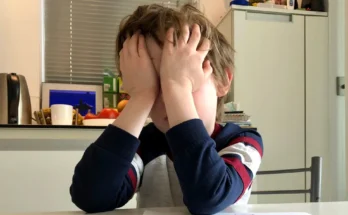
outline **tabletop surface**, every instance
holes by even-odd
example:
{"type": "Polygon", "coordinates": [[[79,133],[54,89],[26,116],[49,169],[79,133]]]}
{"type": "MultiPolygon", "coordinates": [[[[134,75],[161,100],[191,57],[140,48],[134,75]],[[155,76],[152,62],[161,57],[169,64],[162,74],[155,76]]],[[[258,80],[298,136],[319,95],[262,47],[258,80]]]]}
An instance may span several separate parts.
{"type": "MultiPolygon", "coordinates": [[[[234,206],[229,208],[224,211],[224,215],[236,213],[271,213],[298,212],[304,212],[313,215],[348,215],[348,202],[329,202],[327,203],[305,203],[283,204],[266,204],[244,205],[234,206]]],[[[185,208],[150,208],[148,209],[139,209],[117,210],[105,213],[101,213],[101,215],[142,215],[146,212],[152,212],[145,215],[150,214],[157,215],[161,214],[178,215],[190,215],[185,208]]],[[[49,214],[56,215],[80,215],[85,214],[82,212],[50,212],[46,213],[26,213],[26,215],[49,214]]],[[[13,215],[25,215],[25,214],[16,213],[18,214],[13,215]]]]}

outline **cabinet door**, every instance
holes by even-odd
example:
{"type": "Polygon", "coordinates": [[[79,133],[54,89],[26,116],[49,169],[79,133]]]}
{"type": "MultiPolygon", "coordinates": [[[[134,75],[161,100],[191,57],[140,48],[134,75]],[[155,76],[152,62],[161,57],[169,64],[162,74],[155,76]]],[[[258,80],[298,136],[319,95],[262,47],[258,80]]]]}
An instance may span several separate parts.
{"type": "MultiPolygon", "coordinates": [[[[329,79],[329,42],[328,17],[309,17],[306,18],[306,156],[307,166],[310,166],[312,156],[319,156],[323,157],[322,197],[322,201],[330,201],[332,187],[335,186],[331,177],[338,174],[336,173],[334,168],[330,168],[330,163],[329,132],[330,128],[329,115],[329,81],[335,81],[335,78],[329,79]]],[[[307,172],[307,188],[310,188],[310,174],[307,172]]],[[[309,201],[309,195],[306,200],[309,201]]]]}
{"type": "MultiPolygon", "coordinates": [[[[304,17],[295,15],[273,14],[266,14],[242,11],[234,11],[234,32],[235,64],[234,101],[240,103],[241,108],[247,113],[251,115],[252,122],[262,135],[265,149],[261,170],[273,170],[293,168],[303,168],[305,161],[305,96],[304,29],[304,17]]],[[[267,176],[257,176],[257,190],[301,189],[305,188],[305,173],[287,174],[267,176]]],[[[257,195],[257,203],[304,202],[306,196],[301,195],[257,195]]]]}

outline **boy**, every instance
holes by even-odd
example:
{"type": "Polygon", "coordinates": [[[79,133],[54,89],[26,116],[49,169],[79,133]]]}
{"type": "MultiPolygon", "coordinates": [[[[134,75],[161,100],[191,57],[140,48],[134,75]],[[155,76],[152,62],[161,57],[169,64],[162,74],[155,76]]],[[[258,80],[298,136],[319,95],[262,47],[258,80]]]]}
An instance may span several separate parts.
{"type": "Polygon", "coordinates": [[[260,135],[254,131],[243,129],[231,123],[224,126],[216,123],[220,119],[223,108],[224,97],[229,91],[232,78],[232,48],[224,38],[202,13],[190,5],[186,5],[177,11],[157,5],[140,6],[120,27],[116,43],[117,54],[116,59],[122,73],[125,90],[130,94],[131,98],[127,105],[113,125],[109,125],[103,133],[85,152],[81,161],[77,164],[70,191],[73,203],[86,212],[100,212],[112,210],[123,206],[138,192],[137,207],[170,207],[186,205],[192,214],[210,214],[218,212],[235,203],[247,203],[250,195],[250,187],[260,165],[263,152],[263,147],[260,135]],[[148,115],[152,118],[153,123],[143,128],[148,115]]]}

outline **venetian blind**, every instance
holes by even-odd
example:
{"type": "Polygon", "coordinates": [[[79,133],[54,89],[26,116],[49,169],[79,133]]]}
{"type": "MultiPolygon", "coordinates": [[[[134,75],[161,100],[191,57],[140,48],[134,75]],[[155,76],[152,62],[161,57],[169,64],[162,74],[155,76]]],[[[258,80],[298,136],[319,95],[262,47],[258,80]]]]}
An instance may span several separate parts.
{"type": "Polygon", "coordinates": [[[115,40],[120,21],[125,17],[130,14],[140,5],[155,3],[161,4],[171,8],[179,7],[186,3],[194,2],[190,0],[44,0],[44,9],[45,43],[44,62],[45,82],[58,83],[91,84],[102,84],[104,70],[108,70],[116,74],[114,55],[115,55],[115,40]]]}

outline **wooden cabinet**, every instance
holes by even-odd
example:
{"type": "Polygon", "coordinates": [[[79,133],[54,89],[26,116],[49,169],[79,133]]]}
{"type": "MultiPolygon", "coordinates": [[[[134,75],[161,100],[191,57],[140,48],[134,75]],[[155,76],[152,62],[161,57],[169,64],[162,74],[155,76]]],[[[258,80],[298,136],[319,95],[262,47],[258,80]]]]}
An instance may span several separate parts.
{"type": "MultiPolygon", "coordinates": [[[[300,168],[310,165],[310,156],[323,155],[323,150],[314,150],[314,144],[328,145],[328,131],[327,127],[328,105],[327,83],[328,69],[328,40],[327,17],[308,16],[285,13],[267,13],[254,10],[232,10],[218,26],[219,30],[226,36],[235,49],[235,63],[234,80],[231,98],[236,102],[240,103],[241,109],[252,116],[252,121],[262,135],[265,147],[265,153],[262,164],[261,170],[268,170],[292,168],[300,168]],[[316,129],[322,133],[316,137],[316,129]],[[324,116],[322,119],[318,115],[324,116]]],[[[273,176],[261,176],[257,178],[257,190],[304,189],[306,178],[304,173],[273,176]]],[[[305,202],[305,195],[259,195],[254,202],[259,203],[305,202]]]]}

